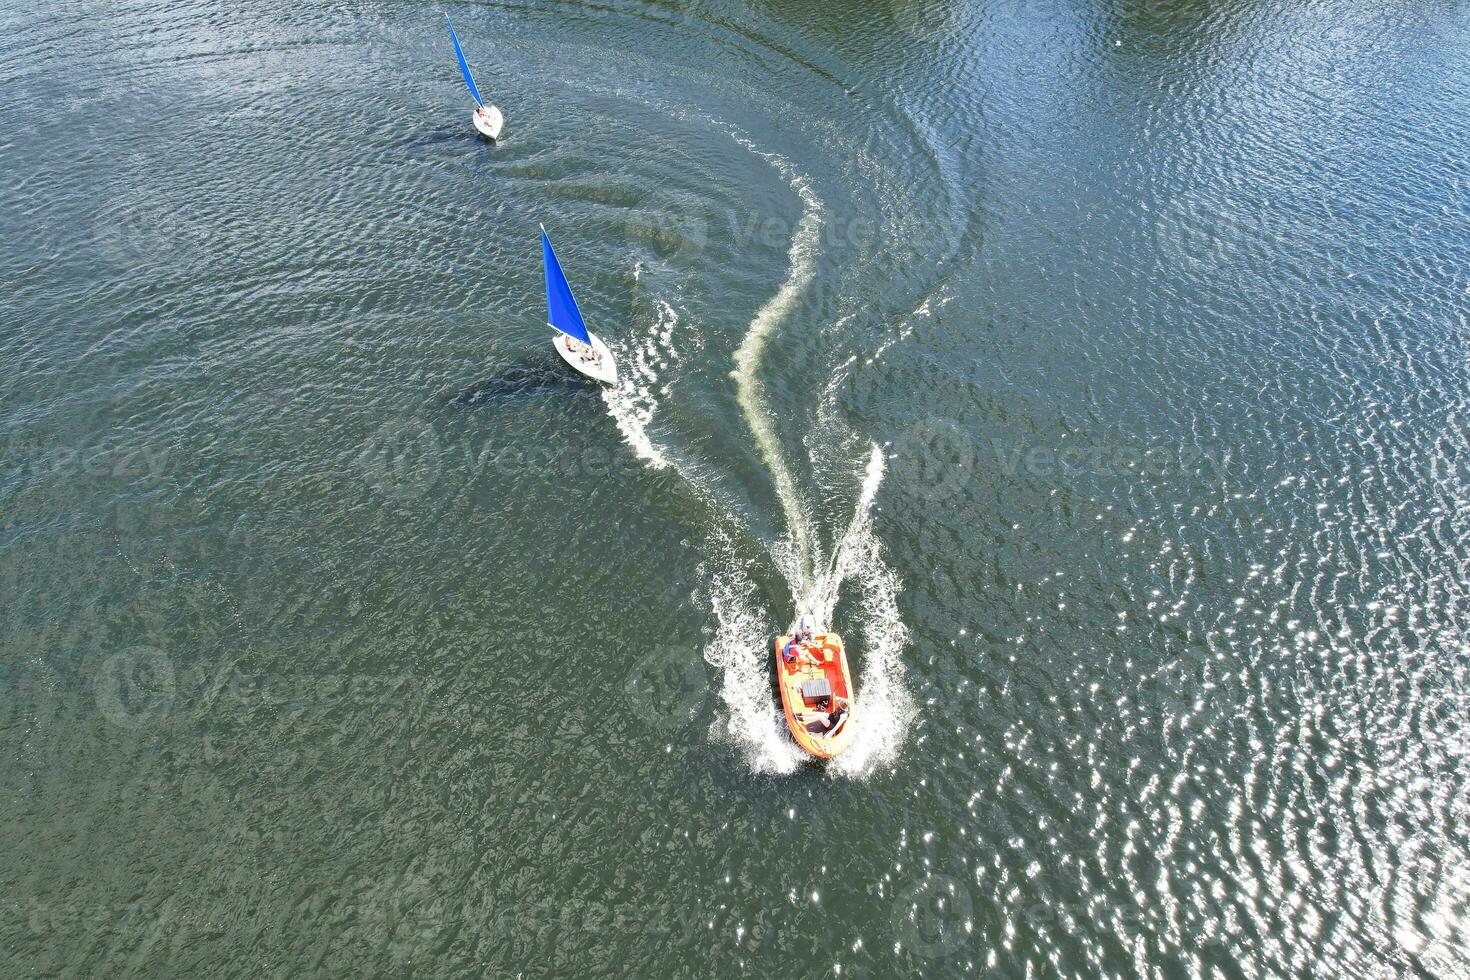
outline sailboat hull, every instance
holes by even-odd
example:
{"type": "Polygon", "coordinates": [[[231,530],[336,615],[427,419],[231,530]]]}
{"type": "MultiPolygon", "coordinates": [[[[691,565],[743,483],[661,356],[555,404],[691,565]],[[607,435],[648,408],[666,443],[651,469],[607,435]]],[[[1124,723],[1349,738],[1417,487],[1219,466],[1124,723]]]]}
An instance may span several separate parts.
{"type": "Polygon", "coordinates": [[[569,344],[569,339],[565,334],[557,333],[553,341],[554,346],[559,354],[567,364],[580,374],[604,384],[612,385],[616,383],[616,367],[611,352],[600,338],[588,332],[594,349],[600,356],[596,362],[584,361],[580,353],[573,351],[569,344]]]}
{"type": "Polygon", "coordinates": [[[503,116],[499,109],[492,105],[486,105],[484,113],[478,112],[472,113],[472,121],[475,129],[482,135],[492,140],[498,140],[503,124],[503,116]]]}

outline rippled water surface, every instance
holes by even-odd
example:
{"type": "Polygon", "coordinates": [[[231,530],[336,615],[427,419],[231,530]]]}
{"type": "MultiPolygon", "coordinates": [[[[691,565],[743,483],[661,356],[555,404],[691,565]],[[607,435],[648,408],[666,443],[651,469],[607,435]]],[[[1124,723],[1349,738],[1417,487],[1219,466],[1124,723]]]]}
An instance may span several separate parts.
{"type": "Polygon", "coordinates": [[[511,2],[450,6],[471,63],[507,118],[499,146],[475,140],[439,8],[417,4],[11,3],[0,15],[0,444],[1,968],[6,975],[1249,976],[1470,977],[1470,349],[1470,11],[1453,3],[1246,2],[511,2]],[[847,636],[859,687],[857,744],[827,768],[804,763],[782,730],[768,645],[801,605],[847,636]],[[622,381],[604,392],[568,377],[546,341],[536,223],[555,240],[591,325],[617,353],[622,381]]]}

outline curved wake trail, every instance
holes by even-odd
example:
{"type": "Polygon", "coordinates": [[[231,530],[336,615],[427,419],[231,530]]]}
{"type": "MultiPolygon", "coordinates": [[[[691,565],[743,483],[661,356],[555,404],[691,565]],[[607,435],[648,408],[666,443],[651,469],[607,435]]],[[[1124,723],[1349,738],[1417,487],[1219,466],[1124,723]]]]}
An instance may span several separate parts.
{"type": "MultiPolygon", "coordinates": [[[[795,600],[796,614],[808,613],[820,624],[830,625],[843,582],[853,578],[859,585],[864,654],[857,682],[856,712],[862,720],[856,740],[832,767],[847,776],[861,776],[894,757],[913,709],[901,683],[901,654],[909,636],[896,604],[901,582],[884,561],[872,524],[871,509],[885,469],[880,447],[872,445],[854,516],[824,568],[818,569],[819,546],[811,517],[781,447],[758,373],[768,340],[814,278],[817,247],[822,226],[821,202],[806,180],[781,158],[766,154],[739,136],[740,143],[774,164],[801,198],[804,208],[789,250],[790,272],[779,290],[757,313],[734,357],[737,400],[776,485],[793,547],[783,569],[795,600]]],[[[767,619],[752,615],[753,589],[738,572],[711,576],[711,598],[721,629],[706,658],[724,670],[726,703],[731,711],[727,733],[746,748],[752,766],[759,771],[790,772],[803,757],[784,732],[784,718],[772,702],[768,681],[767,619]],[[752,651],[748,637],[757,637],[752,651]]],[[[834,389],[828,385],[821,408],[825,411],[834,389]]]]}
{"type": "Polygon", "coordinates": [[[903,673],[902,652],[910,636],[896,604],[902,586],[897,574],[884,562],[881,545],[874,532],[871,510],[886,464],[879,446],[873,444],[859,501],[851,524],[837,544],[831,565],[818,584],[809,606],[830,620],[842,581],[853,577],[859,585],[863,646],[862,668],[857,683],[861,722],[852,745],[831,763],[837,771],[849,776],[861,776],[894,759],[914,713],[911,701],[901,682],[903,673]]]}
{"type": "MultiPolygon", "coordinates": [[[[815,276],[815,258],[822,225],[820,200],[801,177],[786,175],[803,202],[803,211],[789,249],[791,270],[778,292],[759,309],[734,357],[736,396],[764,460],[773,477],[795,551],[786,574],[798,596],[811,588],[816,547],[815,533],[800,498],[797,485],[781,449],[773,420],[757,372],[769,337],[815,276]]],[[[778,169],[787,170],[777,160],[778,169]]]]}
{"type": "MultiPolygon", "coordinates": [[[[759,372],[768,342],[815,278],[823,205],[808,181],[782,157],[762,151],[736,131],[730,133],[739,144],[772,164],[801,199],[803,209],[789,248],[790,271],[776,293],[757,311],[733,357],[736,398],[775,485],[790,537],[770,550],[791,591],[797,612],[809,613],[824,625],[831,623],[844,581],[856,582],[862,645],[858,661],[856,711],[863,719],[854,743],[829,767],[832,772],[859,779],[895,757],[912,714],[912,704],[902,684],[902,652],[909,636],[898,611],[899,577],[884,561],[881,545],[874,533],[871,512],[886,466],[880,448],[872,445],[851,524],[835,543],[830,558],[823,558],[812,514],[783,451],[759,372]]],[[[725,713],[711,733],[737,746],[754,772],[793,773],[807,758],[785,731],[784,717],[770,685],[772,611],[765,606],[751,572],[755,560],[738,548],[744,525],[689,468],[675,461],[648,433],[660,396],[668,391],[667,375],[680,358],[670,336],[680,319],[670,303],[658,297],[656,318],[636,345],[616,387],[603,392],[610,414],[634,452],[654,469],[673,468],[710,507],[713,519],[702,592],[716,618],[715,633],[703,652],[707,662],[718,670],[725,713]]],[[[828,384],[818,409],[824,418],[833,412],[834,385],[828,384]]]]}

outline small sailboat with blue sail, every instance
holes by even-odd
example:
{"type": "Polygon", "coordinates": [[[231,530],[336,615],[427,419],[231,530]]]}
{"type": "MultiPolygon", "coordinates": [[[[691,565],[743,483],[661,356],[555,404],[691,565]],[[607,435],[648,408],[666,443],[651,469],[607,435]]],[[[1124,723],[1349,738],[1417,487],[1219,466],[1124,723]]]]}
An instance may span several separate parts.
{"type": "Polygon", "coordinates": [[[475,129],[484,136],[493,141],[497,140],[503,126],[503,117],[501,111],[493,105],[485,103],[478,90],[451,21],[446,14],[446,19],[459,66],[463,77],[476,104],[472,119],[475,129]]]}
{"type": "Polygon", "coordinates": [[[548,324],[556,333],[553,344],[560,356],[578,373],[610,386],[616,382],[616,368],[611,352],[602,340],[588,331],[585,322],[543,225],[541,235],[548,314],[548,324]]]}

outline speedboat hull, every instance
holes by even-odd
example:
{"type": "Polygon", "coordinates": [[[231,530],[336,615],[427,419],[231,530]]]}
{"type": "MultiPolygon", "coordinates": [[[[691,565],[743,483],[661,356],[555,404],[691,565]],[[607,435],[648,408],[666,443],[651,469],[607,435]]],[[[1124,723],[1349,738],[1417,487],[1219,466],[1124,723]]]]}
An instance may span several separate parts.
{"type": "Polygon", "coordinates": [[[600,338],[588,332],[593,348],[599,356],[596,361],[583,360],[582,354],[571,349],[570,340],[565,334],[558,333],[554,338],[553,344],[559,354],[566,363],[580,374],[604,384],[611,385],[616,384],[616,366],[610,351],[600,338]]]}
{"type": "Polygon", "coordinates": [[[852,704],[855,693],[842,638],[836,633],[814,634],[809,646],[819,663],[786,664],[781,652],[791,637],[785,635],[776,637],[774,648],[778,683],[787,725],[794,741],[814,757],[825,759],[838,755],[851,743],[855,731],[852,704]],[[831,708],[835,698],[844,699],[848,705],[847,715],[834,730],[822,732],[826,711],[821,707],[825,703],[831,708]]]}

